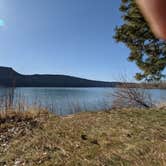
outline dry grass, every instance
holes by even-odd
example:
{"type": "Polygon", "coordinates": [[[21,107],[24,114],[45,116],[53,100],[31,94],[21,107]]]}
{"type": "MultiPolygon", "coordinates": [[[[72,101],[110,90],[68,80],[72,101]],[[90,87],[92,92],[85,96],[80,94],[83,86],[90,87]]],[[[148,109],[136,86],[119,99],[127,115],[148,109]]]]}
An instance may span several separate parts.
{"type": "Polygon", "coordinates": [[[87,113],[89,112],[63,117],[58,117],[45,111],[29,112],[18,112],[0,115],[1,124],[0,129],[0,165],[51,165],[63,165],[71,166],[75,165],[86,166],[124,166],[162,166],[166,165],[166,111],[161,109],[159,110],[153,110],[126,109],[122,110],[117,110],[104,112],[87,113]]]}

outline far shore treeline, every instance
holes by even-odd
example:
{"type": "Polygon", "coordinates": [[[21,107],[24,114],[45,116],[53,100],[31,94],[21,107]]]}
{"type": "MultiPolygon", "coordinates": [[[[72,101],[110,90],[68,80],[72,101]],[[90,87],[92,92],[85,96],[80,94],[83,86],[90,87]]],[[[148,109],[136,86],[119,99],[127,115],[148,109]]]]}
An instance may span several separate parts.
{"type": "Polygon", "coordinates": [[[76,77],[64,75],[52,75],[46,74],[41,75],[37,74],[33,75],[23,75],[18,73],[14,70],[12,68],[6,67],[0,67],[0,86],[3,87],[51,87],[99,87],[106,87],[119,88],[117,87],[126,88],[130,87],[133,88],[147,88],[145,89],[153,88],[166,89],[166,83],[161,81],[159,82],[152,82],[148,83],[146,82],[138,83],[134,83],[128,82],[124,80],[115,82],[109,82],[90,80],[76,77]]]}

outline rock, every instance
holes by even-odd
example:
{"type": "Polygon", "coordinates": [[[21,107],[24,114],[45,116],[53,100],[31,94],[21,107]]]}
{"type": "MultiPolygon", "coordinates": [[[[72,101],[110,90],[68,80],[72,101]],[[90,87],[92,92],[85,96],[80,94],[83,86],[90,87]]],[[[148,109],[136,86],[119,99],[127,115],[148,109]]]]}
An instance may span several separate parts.
{"type": "Polygon", "coordinates": [[[96,140],[92,140],[91,143],[94,144],[99,145],[98,141],[96,140]]]}
{"type": "Polygon", "coordinates": [[[88,140],[87,135],[81,135],[81,138],[84,140],[88,140]]]}

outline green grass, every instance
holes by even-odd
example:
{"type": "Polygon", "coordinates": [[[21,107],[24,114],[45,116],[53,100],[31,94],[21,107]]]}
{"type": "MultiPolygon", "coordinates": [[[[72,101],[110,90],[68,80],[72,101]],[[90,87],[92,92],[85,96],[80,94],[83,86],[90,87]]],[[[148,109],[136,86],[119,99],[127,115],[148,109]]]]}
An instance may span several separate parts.
{"type": "Polygon", "coordinates": [[[59,117],[45,111],[13,112],[4,113],[0,115],[0,165],[38,165],[51,165],[84,166],[158,166],[162,166],[166,165],[166,110],[145,110],[127,109],[125,110],[116,110],[104,112],[104,111],[92,113],[91,112],[81,113],[64,117],[59,117]]]}

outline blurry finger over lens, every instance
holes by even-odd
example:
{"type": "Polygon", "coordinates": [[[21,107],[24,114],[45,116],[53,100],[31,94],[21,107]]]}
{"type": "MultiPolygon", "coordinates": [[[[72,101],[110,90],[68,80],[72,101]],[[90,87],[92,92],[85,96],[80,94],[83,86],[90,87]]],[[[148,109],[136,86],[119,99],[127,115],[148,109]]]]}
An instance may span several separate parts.
{"type": "Polygon", "coordinates": [[[137,2],[139,6],[147,21],[149,22],[150,26],[157,37],[161,38],[166,39],[166,0],[137,0],[137,2]]]}

